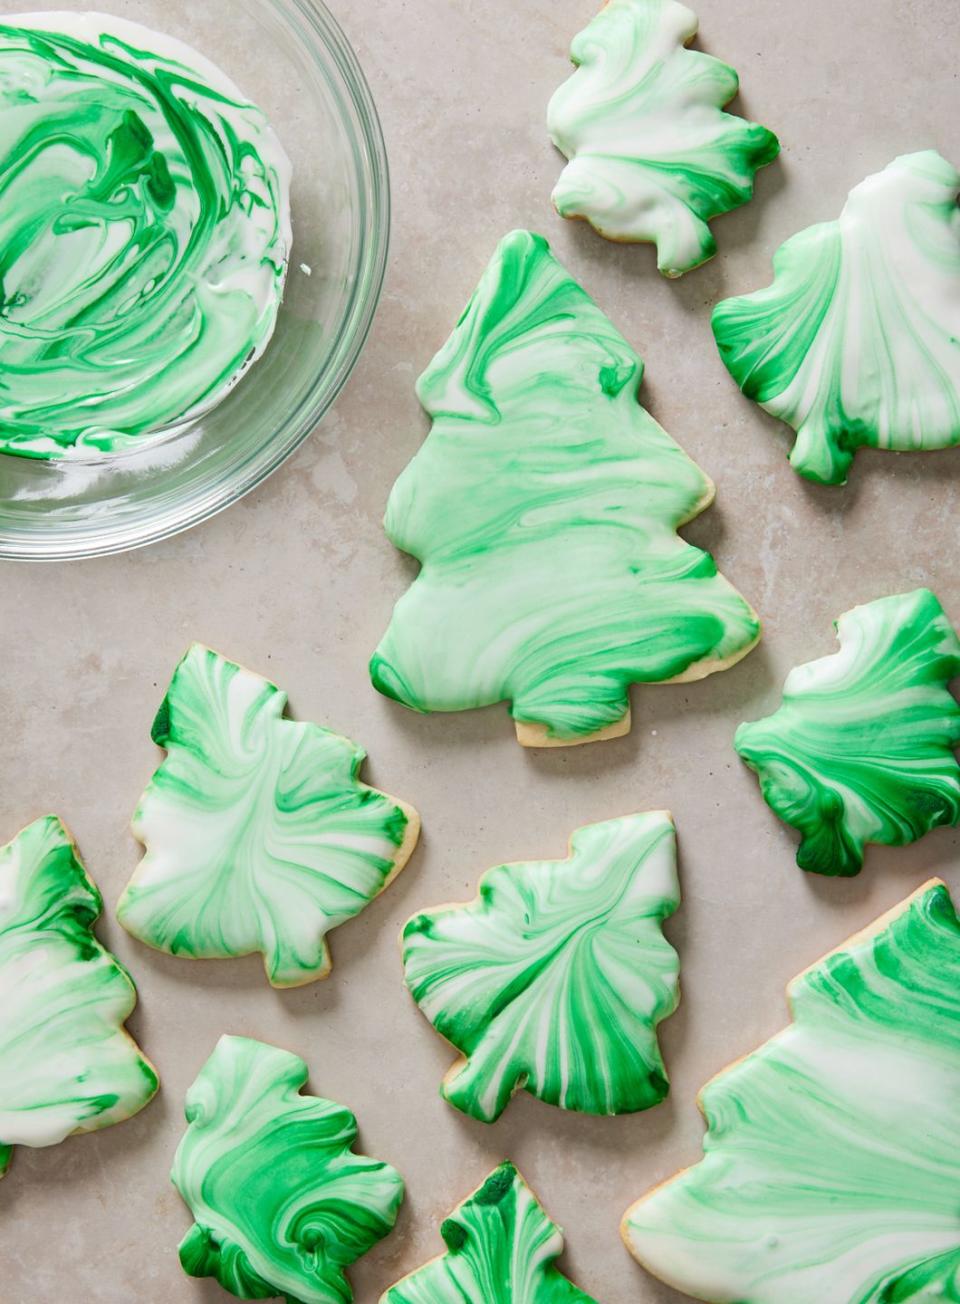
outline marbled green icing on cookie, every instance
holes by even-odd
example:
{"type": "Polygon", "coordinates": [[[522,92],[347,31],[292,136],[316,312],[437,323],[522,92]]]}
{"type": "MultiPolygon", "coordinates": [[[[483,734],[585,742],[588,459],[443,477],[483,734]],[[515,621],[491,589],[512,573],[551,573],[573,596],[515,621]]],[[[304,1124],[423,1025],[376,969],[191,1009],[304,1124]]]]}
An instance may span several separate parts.
{"type": "Polygon", "coordinates": [[[0,1176],[10,1163],[13,1145],[49,1146],[72,1134],[96,1130],[126,1120],[145,1106],[158,1089],[158,1075],[122,1026],[136,1005],[136,989],[125,969],[96,939],[92,929],[103,908],[100,893],[88,877],[67,832],[57,817],[47,816],[28,826],[0,851],[0,1176]]]}
{"type": "Polygon", "coordinates": [[[960,642],[935,595],[923,589],[857,606],[836,621],[840,645],[838,653],[793,669],[785,683],[783,704],[771,717],[739,727],[734,741],[738,753],[758,773],[764,798],[780,818],[803,835],[796,860],[803,869],[830,875],[853,875],[861,870],[865,844],[907,845],[938,826],[960,821],[960,770],[953,752],[960,744],[960,707],[946,686],[960,671],[960,642]]]}
{"type": "Polygon", "coordinates": [[[567,861],[504,864],[482,875],[478,899],[469,905],[443,907],[413,917],[402,934],[405,979],[414,998],[436,1029],[463,1054],[443,1082],[442,1094],[452,1105],[482,1121],[495,1121],[518,1088],[561,1108],[605,1115],[642,1110],[658,1103],[667,1093],[668,1083],[656,1035],[656,1024],[675,1009],[679,998],[677,954],[661,933],[662,922],[679,906],[674,829],[669,814],[657,812],[627,816],[576,830],[567,861]]]}
{"type": "Polygon", "coordinates": [[[839,220],[816,225],[789,239],[774,256],[774,282],[766,289],[717,304],[712,323],[723,361],[745,394],[798,432],[789,460],[799,474],[821,483],[842,484],[859,446],[905,451],[943,448],[960,442],[960,173],[933,150],[902,156],[851,191],[839,220]]]}
{"type": "Polygon", "coordinates": [[[292,1053],[245,1037],[223,1036],[187,1094],[185,1110],[188,1126],[174,1159],[172,1180],[196,1220],[178,1248],[183,1269],[193,1277],[213,1276],[223,1288],[242,1299],[282,1297],[290,1304],[341,1304],[354,1298],[344,1270],[392,1229],[403,1197],[403,1180],[391,1166],[352,1152],[358,1128],[352,1112],[328,1100],[299,1094],[309,1074],[305,1062],[292,1053]]]}
{"type": "Polygon", "coordinates": [[[421,574],[401,601],[370,666],[376,688],[419,711],[459,711],[510,699],[515,720],[542,733],[541,741],[580,742],[601,731],[627,728],[630,683],[700,678],[745,656],[759,636],[758,620],[739,594],[718,574],[711,556],[677,538],[676,527],[697,515],[712,499],[713,485],[637,402],[643,364],[616,329],[552,256],[544,238],[519,230],[505,237],[450,339],[419,380],[418,394],[434,424],[429,437],[390,493],[385,525],[392,542],[422,562],[421,574]]]}
{"type": "Polygon", "coordinates": [[[738,90],[737,72],[716,58],[684,47],[697,34],[697,16],[674,0],[611,0],[572,43],[571,58],[578,70],[555,93],[548,108],[548,127],[552,140],[568,159],[552,197],[561,216],[586,218],[600,234],[615,240],[656,242],[660,272],[675,277],[703,263],[717,251],[709,220],[746,202],[752,195],[755,172],[779,154],[778,139],[767,128],[722,111],[738,90]]]}
{"type": "Polygon", "coordinates": [[[564,1249],[561,1231],[551,1222],[513,1165],[505,1162],[441,1224],[441,1234],[448,1249],[445,1254],[406,1277],[384,1293],[379,1304],[597,1304],[594,1300],[560,1273],[554,1263],[564,1249]]]}
{"type": "Polygon", "coordinates": [[[790,984],[793,1025],[712,1081],[701,1095],[708,1128],[703,1161],[645,1197],[627,1213],[623,1228],[626,1243],[645,1266],[675,1288],[702,1300],[743,1304],[930,1304],[960,1300],[960,1202],[956,1199],[960,1153],[955,1106],[960,1094],[960,927],[945,886],[932,882],[867,933],[854,938],[790,984]]]}
{"type": "Polygon", "coordinates": [[[266,346],[275,324],[290,244],[289,203],[290,164],[264,117],[213,64],[181,43],[119,18],[97,14],[55,13],[8,16],[0,20],[0,345],[4,363],[0,396],[0,451],[36,457],[103,453],[140,445],[149,434],[191,420],[217,403],[266,346]]]}
{"type": "Polygon", "coordinates": [[[284,719],[287,696],[269,681],[196,644],[179,664],[153,726],[153,739],[169,752],[141,799],[132,827],[147,851],[118,905],[118,919],[129,932],[157,949],[192,958],[229,958],[259,951],[270,982],[279,987],[297,986],[326,976],[331,966],[325,933],[359,913],[405,864],[420,831],[417,812],[357,780],[366,753],[351,741],[317,725],[284,719]]]}

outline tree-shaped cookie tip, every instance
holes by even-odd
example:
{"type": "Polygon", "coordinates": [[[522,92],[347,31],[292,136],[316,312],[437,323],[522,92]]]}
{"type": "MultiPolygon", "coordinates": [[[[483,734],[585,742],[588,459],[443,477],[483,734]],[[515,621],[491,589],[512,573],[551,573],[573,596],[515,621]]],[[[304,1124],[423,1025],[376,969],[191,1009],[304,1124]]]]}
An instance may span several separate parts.
{"type": "Polygon", "coordinates": [[[180,1245],[180,1261],[188,1275],[214,1277],[224,1289],[244,1300],[281,1296],[291,1304],[345,1304],[353,1298],[344,1270],[392,1229],[403,1197],[403,1180],[391,1166],[352,1152],[358,1128],[352,1112],[330,1101],[300,1093],[307,1080],[307,1064],[293,1053],[244,1037],[223,1036],[187,1094],[185,1110],[188,1126],[174,1159],[171,1179],[196,1220],[180,1245]]]}
{"type": "Polygon", "coordinates": [[[960,672],[960,641],[935,595],[924,588],[861,605],[842,615],[836,623],[840,646],[837,653],[794,669],[785,681],[782,706],[769,718],[740,726],[734,739],[738,753],[759,776],[762,794],[777,815],[802,833],[796,861],[803,869],[830,875],[854,875],[861,869],[866,844],[907,845],[936,827],[960,821],[960,769],[953,751],[960,745],[960,707],[947,686],[960,672]]]}
{"type": "Polygon", "coordinates": [[[380,1304],[488,1304],[597,1304],[560,1272],[555,1263],[564,1249],[561,1231],[552,1223],[514,1166],[506,1161],[442,1223],[441,1233],[447,1249],[443,1255],[399,1281],[382,1295],[380,1304]]]}
{"type": "Polygon", "coordinates": [[[571,58],[577,70],[555,93],[548,108],[548,127],[552,140],[568,160],[552,196],[560,216],[586,219],[602,235],[617,241],[656,242],[659,271],[674,278],[702,264],[717,251],[709,221],[751,199],[756,171],[772,161],[780,151],[776,136],[764,127],[723,111],[739,89],[736,71],[712,56],[685,48],[698,32],[697,16],[675,0],[610,0],[572,43],[571,58]]]}
{"type": "Polygon", "coordinates": [[[896,158],[885,170],[866,179],[851,191],[839,220],[819,223],[790,238],[774,255],[772,284],[758,292],[720,302],[713,312],[713,327],[722,360],[744,393],[797,432],[789,462],[800,475],[823,484],[843,484],[858,447],[905,451],[942,449],[960,441],[960,171],[930,150],[896,158]]]}
{"type": "Polygon", "coordinates": [[[433,423],[431,433],[390,494],[385,523],[390,540],[422,563],[421,573],[396,606],[391,623],[370,664],[377,689],[418,711],[460,711],[509,700],[521,743],[533,746],[572,744],[615,736],[628,730],[630,684],[700,679],[741,659],[759,639],[759,622],[745,601],[718,573],[711,556],[681,540],[675,531],[712,501],[712,483],[637,402],[643,364],[624,338],[551,254],[544,238],[518,230],[504,238],[450,339],[420,378],[418,394],[433,423]]]}
{"type": "Polygon", "coordinates": [[[664,1098],[669,1086],[655,1031],[659,1021],[674,1011],[679,997],[677,954],[662,934],[662,923],[679,906],[674,827],[666,812],[627,816],[576,830],[567,861],[504,864],[483,874],[474,903],[424,912],[407,923],[402,940],[405,982],[429,1021],[463,1056],[448,1072],[441,1091],[450,1104],[482,1121],[493,1122],[520,1088],[551,1104],[592,1114],[616,1114],[646,1109],[664,1098]]]}
{"type": "Polygon", "coordinates": [[[145,1106],[158,1089],[157,1074],[123,1026],[136,1005],[136,989],[125,969],[97,940],[92,929],[103,908],[100,893],[88,877],[67,830],[54,815],[28,825],[0,853],[0,1176],[10,1163],[13,1145],[49,1146],[75,1133],[97,1130],[129,1118],[145,1106]]]}
{"type": "Polygon", "coordinates": [[[331,966],[325,933],[359,913],[401,870],[416,843],[420,820],[412,808],[361,783],[357,778],[366,753],[347,739],[317,725],[285,719],[286,695],[270,682],[198,644],[181,661],[154,722],[152,736],[168,753],[141,799],[132,825],[146,852],[118,906],[119,921],[135,936],[157,949],[196,958],[227,958],[260,951],[271,983],[279,987],[297,986],[326,976],[331,966]]]}
{"type": "Polygon", "coordinates": [[[960,1207],[956,1198],[960,1160],[955,1106],[960,1094],[960,926],[945,886],[934,881],[793,981],[788,992],[793,1021],[787,1029],[710,1082],[700,1098],[708,1129],[703,1160],[640,1200],[626,1215],[622,1229],[629,1248],[650,1271],[684,1293],[701,1300],[764,1304],[910,1304],[957,1300],[960,1268],[960,1207]]]}

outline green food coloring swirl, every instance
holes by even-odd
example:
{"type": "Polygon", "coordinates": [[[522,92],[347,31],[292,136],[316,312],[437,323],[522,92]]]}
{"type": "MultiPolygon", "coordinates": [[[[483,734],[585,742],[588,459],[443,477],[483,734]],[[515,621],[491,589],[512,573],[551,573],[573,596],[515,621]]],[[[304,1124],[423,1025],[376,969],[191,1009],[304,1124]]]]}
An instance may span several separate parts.
{"type": "Polygon", "coordinates": [[[195,419],[219,401],[266,346],[274,327],[289,254],[289,162],[265,118],[212,63],[179,42],[105,15],[57,13],[9,17],[0,28],[0,451],[40,458],[108,453],[134,446],[195,419]]]}

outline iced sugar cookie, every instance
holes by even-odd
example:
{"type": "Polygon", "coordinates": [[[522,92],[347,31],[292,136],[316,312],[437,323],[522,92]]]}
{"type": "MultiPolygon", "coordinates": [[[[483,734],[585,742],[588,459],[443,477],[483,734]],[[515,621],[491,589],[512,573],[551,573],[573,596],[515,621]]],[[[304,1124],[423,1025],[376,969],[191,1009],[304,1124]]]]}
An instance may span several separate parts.
{"type": "Polygon", "coordinates": [[[630,683],[698,679],[729,666],[747,653],[760,637],[757,617],[717,570],[711,557],[677,537],[676,530],[710,503],[714,486],[636,401],[643,365],[626,341],[552,256],[544,238],[517,230],[502,241],[456,329],[419,381],[418,394],[434,424],[429,437],[390,493],[385,524],[390,540],[423,563],[419,577],[400,601],[370,667],[378,690],[419,711],[460,711],[509,699],[520,742],[533,746],[578,743],[628,732],[630,683]]]}
{"type": "Polygon", "coordinates": [[[69,834],[57,818],[49,815],[28,826],[0,851],[0,1177],[11,1162],[13,1145],[50,1146],[75,1133],[97,1130],[128,1119],[146,1105],[158,1088],[157,1074],[123,1026],[136,1005],[136,989],[125,968],[97,941],[92,929],[103,908],[100,893],[88,877],[69,834]]]}
{"type": "Polygon", "coordinates": [[[748,1304],[915,1304],[956,1299],[960,1253],[960,1209],[956,1197],[960,1155],[955,1116],[960,1082],[960,927],[945,886],[934,881],[792,982],[788,992],[793,1019],[790,1027],[710,1082],[700,1100],[708,1125],[704,1159],[633,1205],[622,1225],[627,1245],[644,1266],[667,1283],[697,1299],[748,1304]]]}
{"type": "Polygon", "coordinates": [[[345,1304],[354,1297],[344,1271],[392,1229],[403,1197],[403,1180],[391,1166],[352,1152],[358,1125],[349,1110],[330,1101],[300,1093],[307,1079],[307,1065],[295,1054],[245,1037],[223,1036],[186,1095],[187,1128],[174,1159],[171,1179],[196,1220],[178,1248],[183,1269],[193,1277],[213,1276],[224,1289],[244,1300],[282,1296],[290,1304],[345,1304]]]}
{"type": "Polygon", "coordinates": [[[839,220],[815,225],[788,240],[774,256],[774,283],[756,293],[723,301],[714,309],[713,328],[723,361],[743,392],[798,433],[789,461],[800,475],[822,483],[843,484],[859,446],[904,451],[942,448],[960,443],[960,173],[935,151],[900,156],[883,171],[864,180],[850,194],[839,220]]]}
{"type": "Polygon", "coordinates": [[[133,447],[196,418],[219,402],[266,346],[275,326],[290,247],[290,163],[264,115],[213,63],[181,42],[112,15],[65,12],[6,16],[0,22],[0,239],[4,254],[0,349],[4,361],[0,394],[0,451],[41,458],[109,453],[133,447]]]}
{"type": "Polygon", "coordinates": [[[675,1009],[679,998],[677,954],[661,933],[662,922],[679,906],[674,827],[667,812],[631,815],[578,829],[572,836],[568,860],[501,865],[481,876],[478,899],[468,905],[441,907],[415,916],[403,930],[402,947],[406,984],[428,1019],[462,1054],[443,1082],[442,1094],[453,1106],[485,1122],[495,1121],[518,1088],[565,1109],[608,1115],[647,1109],[667,1095],[668,1083],[656,1036],[656,1024],[675,1009]]]}
{"type": "Polygon", "coordinates": [[[835,654],[793,669],[785,683],[783,705],[770,717],[738,728],[735,749],[759,777],[763,796],[779,817],[802,833],[797,862],[804,869],[831,875],[853,875],[861,870],[865,844],[908,845],[935,827],[960,821],[960,770],[953,752],[960,744],[960,708],[946,685],[960,673],[960,643],[937,598],[929,590],[922,589],[861,605],[842,615],[836,623],[841,649],[835,654]]]}
{"type": "Polygon", "coordinates": [[[555,1264],[563,1250],[563,1239],[513,1165],[505,1162],[442,1223],[441,1234],[447,1247],[446,1253],[401,1280],[382,1295],[380,1304],[586,1304],[597,1303],[560,1273],[555,1264]]]}
{"type": "Polygon", "coordinates": [[[361,783],[357,777],[366,753],[356,744],[320,726],[284,719],[287,695],[270,682],[200,645],[193,645],[179,665],[153,725],[152,739],[168,753],[144,794],[132,823],[146,853],[119,903],[118,919],[135,937],[158,949],[193,958],[229,958],[260,951],[270,983],[280,988],[301,985],[326,976],[331,966],[325,933],[359,913],[405,865],[419,834],[419,818],[412,808],[361,783]]]}
{"type": "Polygon", "coordinates": [[[739,89],[735,70],[705,53],[684,48],[698,33],[696,14],[674,0],[610,0],[572,43],[571,58],[578,70],[555,92],[548,109],[548,129],[553,142],[568,159],[552,197],[560,216],[586,218],[599,233],[614,240],[656,242],[660,272],[673,278],[700,265],[717,251],[708,222],[751,198],[756,170],[772,161],[780,151],[776,136],[764,127],[722,111],[739,89]]]}

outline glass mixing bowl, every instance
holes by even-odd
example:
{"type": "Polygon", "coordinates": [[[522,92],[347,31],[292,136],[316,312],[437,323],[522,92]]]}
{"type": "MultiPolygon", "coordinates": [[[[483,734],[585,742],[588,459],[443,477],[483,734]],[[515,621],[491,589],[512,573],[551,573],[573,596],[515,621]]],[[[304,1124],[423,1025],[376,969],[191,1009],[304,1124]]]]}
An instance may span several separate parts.
{"type": "Polygon", "coordinates": [[[107,11],[182,39],[216,62],[268,115],[293,164],[292,206],[293,244],[284,298],[273,338],[265,352],[222,403],[188,427],[135,450],[87,460],[43,460],[0,454],[0,557],[40,560],[95,556],[134,548],[179,532],[226,507],[267,477],[311,433],[346,381],[365,340],[381,291],[389,233],[389,191],[386,155],[374,103],[354,53],[329,11],[317,0],[68,0],[28,3],[7,4],[7,12],[82,10],[107,11]]]}

